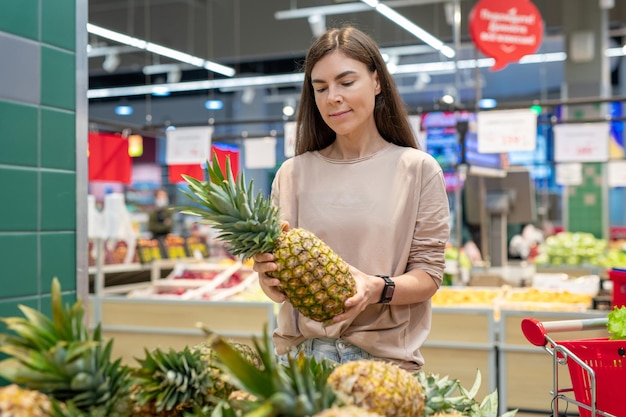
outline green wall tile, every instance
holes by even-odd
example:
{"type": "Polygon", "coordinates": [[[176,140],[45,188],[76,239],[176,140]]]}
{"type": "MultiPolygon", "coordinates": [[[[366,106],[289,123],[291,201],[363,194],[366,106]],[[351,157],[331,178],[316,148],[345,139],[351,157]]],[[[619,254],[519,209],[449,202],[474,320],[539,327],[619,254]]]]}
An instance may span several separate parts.
{"type": "Polygon", "coordinates": [[[76,79],[75,56],[74,54],[43,46],[41,47],[41,104],[53,107],[57,107],[69,110],[75,110],[76,79]]]}
{"type": "Polygon", "coordinates": [[[38,113],[36,107],[5,101],[0,101],[0,163],[18,165],[37,166],[38,162],[38,113]]]}
{"type": "Polygon", "coordinates": [[[0,292],[0,297],[4,298],[13,297],[38,295],[39,290],[37,279],[38,273],[37,269],[38,251],[37,234],[0,234],[0,259],[2,259],[2,273],[3,277],[0,292]],[[26,263],[24,259],[30,259],[26,263]]]}
{"type": "Polygon", "coordinates": [[[29,38],[34,40],[38,40],[39,4],[39,0],[9,0],[1,2],[0,23],[0,31],[5,31],[17,35],[29,38]]]}
{"type": "Polygon", "coordinates": [[[41,172],[41,229],[49,231],[52,230],[75,230],[76,226],[76,175],[73,173],[55,172],[41,172]]]}
{"type": "Polygon", "coordinates": [[[0,230],[9,231],[32,231],[37,230],[38,196],[38,176],[36,171],[25,169],[16,169],[0,167],[0,184],[2,184],[2,193],[5,199],[0,206],[0,230]]]}
{"type": "Polygon", "coordinates": [[[70,170],[75,170],[76,164],[76,140],[75,117],[74,113],[49,109],[41,109],[41,166],[45,168],[54,168],[70,170]]]}
{"type": "Polygon", "coordinates": [[[66,233],[60,232],[58,233],[46,233],[41,236],[41,275],[42,283],[41,287],[43,292],[50,292],[52,281],[54,277],[58,278],[63,290],[76,290],[76,238],[75,233],[66,233]]]}
{"type": "Polygon", "coordinates": [[[46,0],[42,2],[42,42],[52,44],[70,50],[75,51],[76,37],[75,25],[76,21],[75,1],[59,0],[46,0]]]}

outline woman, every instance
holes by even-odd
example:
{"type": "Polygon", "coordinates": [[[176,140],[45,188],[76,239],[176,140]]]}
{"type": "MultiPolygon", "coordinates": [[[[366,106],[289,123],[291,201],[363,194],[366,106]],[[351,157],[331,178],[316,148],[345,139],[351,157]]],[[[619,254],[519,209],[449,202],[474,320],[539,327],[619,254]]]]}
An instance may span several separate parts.
{"type": "MultiPolygon", "coordinates": [[[[353,27],[329,30],[314,42],[307,55],[304,68],[305,77],[297,118],[296,156],[286,161],[278,171],[272,187],[272,200],[279,207],[287,225],[310,230],[323,240],[347,262],[357,283],[357,293],[346,301],[347,310],[327,326],[303,317],[288,302],[282,305],[273,337],[277,354],[282,356],[302,351],[308,355],[323,356],[342,363],[354,359],[373,358],[391,361],[408,370],[417,371],[425,363],[419,349],[430,331],[431,319],[430,299],[441,284],[444,265],[444,252],[449,233],[449,207],[441,168],[433,158],[417,148],[404,105],[375,43],[370,37],[353,27]]],[[[263,290],[275,302],[284,302],[284,296],[277,288],[279,281],[264,274],[277,268],[272,254],[262,254],[253,257],[263,290]]]]}

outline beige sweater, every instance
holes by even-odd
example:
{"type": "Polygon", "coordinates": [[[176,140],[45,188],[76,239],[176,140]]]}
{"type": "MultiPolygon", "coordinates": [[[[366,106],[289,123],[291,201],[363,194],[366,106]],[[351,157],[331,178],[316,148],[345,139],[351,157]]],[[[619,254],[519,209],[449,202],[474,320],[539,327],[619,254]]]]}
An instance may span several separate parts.
{"type": "MultiPolygon", "coordinates": [[[[347,262],[367,274],[397,276],[415,268],[424,269],[440,286],[444,267],[444,252],[449,233],[449,207],[442,171],[437,162],[426,152],[390,144],[382,150],[367,157],[351,160],[332,160],[324,157],[318,152],[311,152],[286,160],[278,171],[272,187],[272,199],[280,208],[282,216],[293,228],[304,228],[314,233],[325,242],[347,262]]],[[[429,301],[412,305],[396,306],[375,304],[370,306],[353,321],[337,323],[326,327],[301,315],[288,303],[282,304],[278,317],[274,340],[278,354],[284,354],[306,339],[320,337],[341,338],[360,347],[372,355],[392,360],[407,368],[418,369],[424,361],[419,349],[429,334],[431,323],[431,306],[429,301]]]]}

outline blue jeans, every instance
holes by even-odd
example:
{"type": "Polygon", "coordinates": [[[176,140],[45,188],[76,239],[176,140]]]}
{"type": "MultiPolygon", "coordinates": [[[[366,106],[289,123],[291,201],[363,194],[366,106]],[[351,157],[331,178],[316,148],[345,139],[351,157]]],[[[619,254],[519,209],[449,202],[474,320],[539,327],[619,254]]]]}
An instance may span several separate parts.
{"type": "MultiPolygon", "coordinates": [[[[314,339],[307,339],[299,345],[291,349],[288,355],[295,357],[302,351],[306,357],[315,357],[319,362],[324,358],[342,364],[348,362],[361,359],[378,359],[362,349],[342,339],[320,338],[314,339]]],[[[278,358],[280,363],[287,365],[287,355],[279,355],[278,358]]]]}

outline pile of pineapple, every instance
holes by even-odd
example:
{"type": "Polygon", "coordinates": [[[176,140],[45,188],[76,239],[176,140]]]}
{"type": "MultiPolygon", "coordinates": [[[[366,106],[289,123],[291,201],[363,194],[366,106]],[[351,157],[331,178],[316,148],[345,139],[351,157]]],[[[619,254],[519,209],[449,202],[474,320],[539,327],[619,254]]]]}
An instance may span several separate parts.
{"type": "MultiPolygon", "coordinates": [[[[179,350],[145,350],[145,357],[138,358],[135,366],[122,365],[121,360],[110,357],[114,340],[104,341],[99,326],[91,333],[84,324],[84,308],[79,300],[71,306],[62,304],[60,285],[55,278],[52,287],[52,313],[50,317],[26,306],[19,306],[24,317],[2,318],[7,330],[0,334],[0,351],[6,356],[0,363],[0,376],[11,384],[0,388],[0,416],[25,417],[110,417],[158,416],[263,417],[334,417],[347,416],[372,417],[497,417],[497,392],[491,393],[479,403],[474,397],[480,385],[480,373],[470,391],[463,388],[457,380],[424,373],[411,373],[389,363],[363,360],[340,365],[324,360],[320,361],[301,355],[289,358],[287,365],[277,362],[267,330],[261,340],[254,340],[253,346],[227,340],[200,325],[207,336],[206,342],[179,350]]],[[[501,417],[513,417],[517,411],[511,411],[501,417]]]]}

